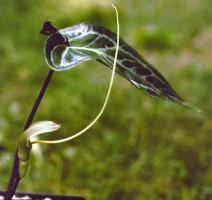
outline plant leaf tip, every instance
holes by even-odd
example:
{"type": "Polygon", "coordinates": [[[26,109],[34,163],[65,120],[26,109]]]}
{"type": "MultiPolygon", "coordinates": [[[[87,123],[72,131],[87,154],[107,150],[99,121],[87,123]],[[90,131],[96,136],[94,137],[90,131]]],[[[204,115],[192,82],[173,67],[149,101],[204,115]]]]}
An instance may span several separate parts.
{"type": "Polygon", "coordinates": [[[194,106],[188,102],[181,102],[181,105],[191,109],[195,111],[195,112],[202,113],[202,110],[195,106],[194,106]]]}

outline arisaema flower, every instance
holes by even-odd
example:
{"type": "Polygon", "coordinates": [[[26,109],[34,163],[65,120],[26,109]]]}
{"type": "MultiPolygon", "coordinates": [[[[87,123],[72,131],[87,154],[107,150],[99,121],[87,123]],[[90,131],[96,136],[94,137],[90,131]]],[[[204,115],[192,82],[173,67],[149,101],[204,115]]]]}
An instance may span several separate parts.
{"type": "MultiPolygon", "coordinates": [[[[45,22],[43,27],[41,33],[48,36],[45,47],[45,54],[46,60],[51,69],[58,71],[68,70],[78,65],[82,62],[93,59],[112,69],[116,47],[116,34],[102,26],[98,26],[88,23],[82,23],[66,28],[57,30],[50,22],[45,22]]],[[[176,102],[181,104],[185,104],[181,97],[179,96],[164,77],[133,48],[122,39],[120,39],[117,61],[117,65],[116,72],[132,83],[136,87],[144,91],[148,94],[152,96],[160,97],[164,99],[176,102]]]]}

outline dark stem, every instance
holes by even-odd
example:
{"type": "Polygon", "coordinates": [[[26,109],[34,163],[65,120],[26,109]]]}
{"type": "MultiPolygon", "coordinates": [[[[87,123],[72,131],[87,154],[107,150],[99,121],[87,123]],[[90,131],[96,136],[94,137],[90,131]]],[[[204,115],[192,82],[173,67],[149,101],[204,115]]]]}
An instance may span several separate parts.
{"type": "MultiPolygon", "coordinates": [[[[12,170],[9,183],[8,185],[7,192],[5,198],[5,200],[11,200],[13,196],[15,193],[17,187],[19,183],[20,179],[18,171],[19,165],[19,160],[17,154],[17,150],[15,156],[12,170]]],[[[24,129],[25,130],[30,126],[34,118],[39,106],[47,88],[54,72],[53,70],[49,70],[49,72],[45,80],[38,96],[33,106],[29,116],[26,122],[24,129]]]]}

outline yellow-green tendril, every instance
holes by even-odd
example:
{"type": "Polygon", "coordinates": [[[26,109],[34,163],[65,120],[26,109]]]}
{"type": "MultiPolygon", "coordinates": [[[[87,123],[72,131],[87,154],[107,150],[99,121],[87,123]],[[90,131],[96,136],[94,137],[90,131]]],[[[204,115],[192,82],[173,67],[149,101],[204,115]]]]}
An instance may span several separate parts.
{"type": "Polygon", "coordinates": [[[117,42],[116,49],[113,66],[112,73],[109,86],[105,100],[103,105],[99,113],[96,117],[89,125],[79,132],[69,137],[63,139],[50,141],[48,140],[30,140],[31,144],[39,143],[40,144],[53,144],[62,143],[73,139],[77,137],[78,137],[84,133],[88,130],[96,123],[103,113],[108,102],[108,101],[111,91],[114,80],[117,59],[119,46],[119,21],[118,12],[115,6],[112,3],[113,8],[114,8],[116,13],[117,29],[117,42]]]}

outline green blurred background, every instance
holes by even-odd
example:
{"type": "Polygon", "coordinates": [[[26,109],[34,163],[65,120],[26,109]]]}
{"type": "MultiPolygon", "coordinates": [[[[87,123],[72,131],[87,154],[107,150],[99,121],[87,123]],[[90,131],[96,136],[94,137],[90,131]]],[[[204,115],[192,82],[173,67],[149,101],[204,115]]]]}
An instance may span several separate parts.
{"type": "MultiPolygon", "coordinates": [[[[181,96],[202,110],[202,114],[169,102],[146,96],[121,77],[117,76],[108,106],[100,121],[86,134],[68,143],[55,145],[42,145],[31,158],[28,174],[19,185],[19,191],[82,195],[89,200],[140,200],[159,199],[208,200],[212,198],[212,100],[211,96],[212,78],[212,14],[212,0],[121,0],[115,2],[120,14],[121,37],[135,48],[162,73],[181,96]]],[[[116,30],[115,14],[110,1],[96,0],[30,0],[0,0],[0,150],[0,190],[6,189],[18,139],[36,96],[48,71],[48,67],[44,58],[43,50],[46,37],[38,34],[45,20],[50,20],[58,29],[86,21],[105,26],[113,31],[116,30]]],[[[50,134],[47,138],[57,138],[64,137],[77,132],[87,125],[97,114],[104,100],[111,73],[107,68],[94,61],[89,61],[71,70],[65,72],[55,73],[35,120],[51,120],[62,124],[62,128],[58,134],[50,134]]]]}

